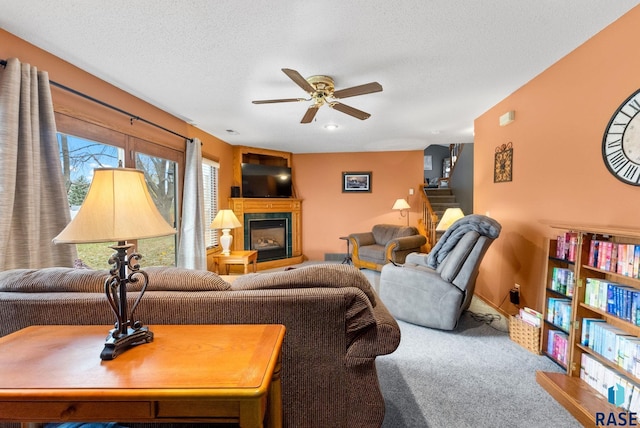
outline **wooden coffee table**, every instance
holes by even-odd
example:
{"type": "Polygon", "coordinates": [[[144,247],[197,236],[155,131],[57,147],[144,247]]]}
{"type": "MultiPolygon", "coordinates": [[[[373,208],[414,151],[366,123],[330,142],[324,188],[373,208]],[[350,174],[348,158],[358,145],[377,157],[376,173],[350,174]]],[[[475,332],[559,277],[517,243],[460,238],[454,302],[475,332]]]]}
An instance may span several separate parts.
{"type": "Polygon", "coordinates": [[[109,326],[32,326],[0,338],[0,421],[38,422],[95,421],[138,422],[234,422],[243,427],[262,427],[266,418],[266,426],[281,427],[282,421],[280,372],[280,352],[285,330],[282,325],[157,325],[150,328],[154,335],[154,341],[131,348],[113,360],[104,361],[99,358],[109,326]]]}
{"type": "Polygon", "coordinates": [[[245,251],[231,251],[229,255],[224,255],[221,253],[213,254],[214,272],[221,275],[220,269],[223,265],[226,269],[225,274],[229,276],[229,269],[230,265],[241,264],[244,266],[244,274],[248,274],[248,268],[249,264],[253,264],[253,273],[257,272],[257,250],[249,250],[245,251]]]}

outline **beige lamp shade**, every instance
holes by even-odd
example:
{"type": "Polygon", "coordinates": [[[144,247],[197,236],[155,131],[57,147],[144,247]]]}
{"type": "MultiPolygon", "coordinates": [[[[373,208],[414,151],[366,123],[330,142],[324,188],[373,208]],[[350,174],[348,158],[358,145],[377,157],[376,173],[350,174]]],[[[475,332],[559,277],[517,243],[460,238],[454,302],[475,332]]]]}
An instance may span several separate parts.
{"type": "Polygon", "coordinates": [[[139,170],[128,168],[101,168],[94,170],[94,175],[90,188],[80,209],[76,215],[60,234],[52,240],[56,243],[91,243],[121,241],[158,237],[175,234],[176,230],[166,222],[158,210],[147,188],[143,172],[139,170]]]}
{"type": "Polygon", "coordinates": [[[219,210],[210,226],[211,229],[230,229],[234,228],[241,227],[241,224],[231,209],[219,210]]]}
{"type": "Polygon", "coordinates": [[[444,213],[442,218],[436,227],[436,231],[445,231],[456,221],[461,218],[465,216],[463,212],[460,208],[448,208],[444,213]]]}
{"type": "Polygon", "coordinates": [[[392,208],[394,210],[400,210],[409,209],[411,208],[407,201],[404,199],[397,199],[394,204],[392,208]]]}

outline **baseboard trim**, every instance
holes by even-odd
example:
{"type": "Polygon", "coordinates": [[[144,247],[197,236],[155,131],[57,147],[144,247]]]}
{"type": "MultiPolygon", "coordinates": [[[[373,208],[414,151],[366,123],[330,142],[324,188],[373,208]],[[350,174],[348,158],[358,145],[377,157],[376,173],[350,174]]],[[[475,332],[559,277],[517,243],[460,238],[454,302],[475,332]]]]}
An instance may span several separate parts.
{"type": "Polygon", "coordinates": [[[506,318],[507,319],[512,315],[501,308],[497,306],[486,298],[479,294],[475,293],[474,292],[474,296],[482,301],[482,302],[491,307],[506,318]]]}

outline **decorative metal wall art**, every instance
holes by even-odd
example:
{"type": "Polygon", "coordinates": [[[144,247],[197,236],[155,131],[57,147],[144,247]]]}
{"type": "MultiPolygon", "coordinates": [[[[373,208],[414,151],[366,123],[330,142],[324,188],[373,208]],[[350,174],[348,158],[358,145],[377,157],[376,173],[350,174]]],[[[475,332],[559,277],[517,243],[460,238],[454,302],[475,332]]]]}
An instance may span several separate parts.
{"type": "Polygon", "coordinates": [[[496,147],[495,151],[494,174],[494,183],[503,182],[508,182],[512,181],[513,152],[512,142],[510,142],[496,147]]]}

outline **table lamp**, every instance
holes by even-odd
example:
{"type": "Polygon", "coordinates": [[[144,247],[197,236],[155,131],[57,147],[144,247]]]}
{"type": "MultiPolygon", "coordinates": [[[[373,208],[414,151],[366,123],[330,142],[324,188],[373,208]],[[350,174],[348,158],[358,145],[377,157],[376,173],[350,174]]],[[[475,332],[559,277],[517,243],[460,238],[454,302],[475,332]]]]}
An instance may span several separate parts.
{"type": "Polygon", "coordinates": [[[210,226],[211,229],[222,229],[223,234],[220,237],[220,243],[222,247],[222,255],[230,255],[230,248],[233,238],[230,234],[230,229],[240,227],[242,226],[232,210],[228,209],[218,211],[218,212],[210,226]]]}
{"type": "Polygon", "coordinates": [[[135,252],[127,253],[134,245],[126,242],[131,240],[157,237],[175,234],[176,230],[167,223],[158,210],[147,188],[143,171],[127,168],[101,168],[94,170],[94,176],[85,200],[77,214],[67,226],[53,240],[56,244],[65,243],[83,243],[118,242],[110,247],[116,251],[107,261],[112,267],[105,282],[105,292],[110,306],[116,317],[115,325],[106,338],[105,346],[100,356],[102,360],[112,360],[124,351],[133,346],[153,341],[153,333],[139,321],[134,319],[134,313],[148,285],[148,275],[140,269],[138,262],[143,256],[135,252]],[[143,281],[139,296],[129,310],[127,298],[127,284],[143,281]]]}
{"type": "Polygon", "coordinates": [[[461,218],[465,216],[463,212],[460,208],[447,208],[444,213],[442,218],[436,227],[436,231],[445,231],[456,221],[461,218]]]}
{"type": "MultiPolygon", "coordinates": [[[[410,205],[408,203],[405,199],[397,199],[394,204],[392,208],[394,210],[399,210],[401,218],[402,217],[404,217],[404,210],[406,210],[410,209],[410,205]]],[[[409,220],[408,211],[407,214],[407,225],[409,225],[409,220]]]]}

